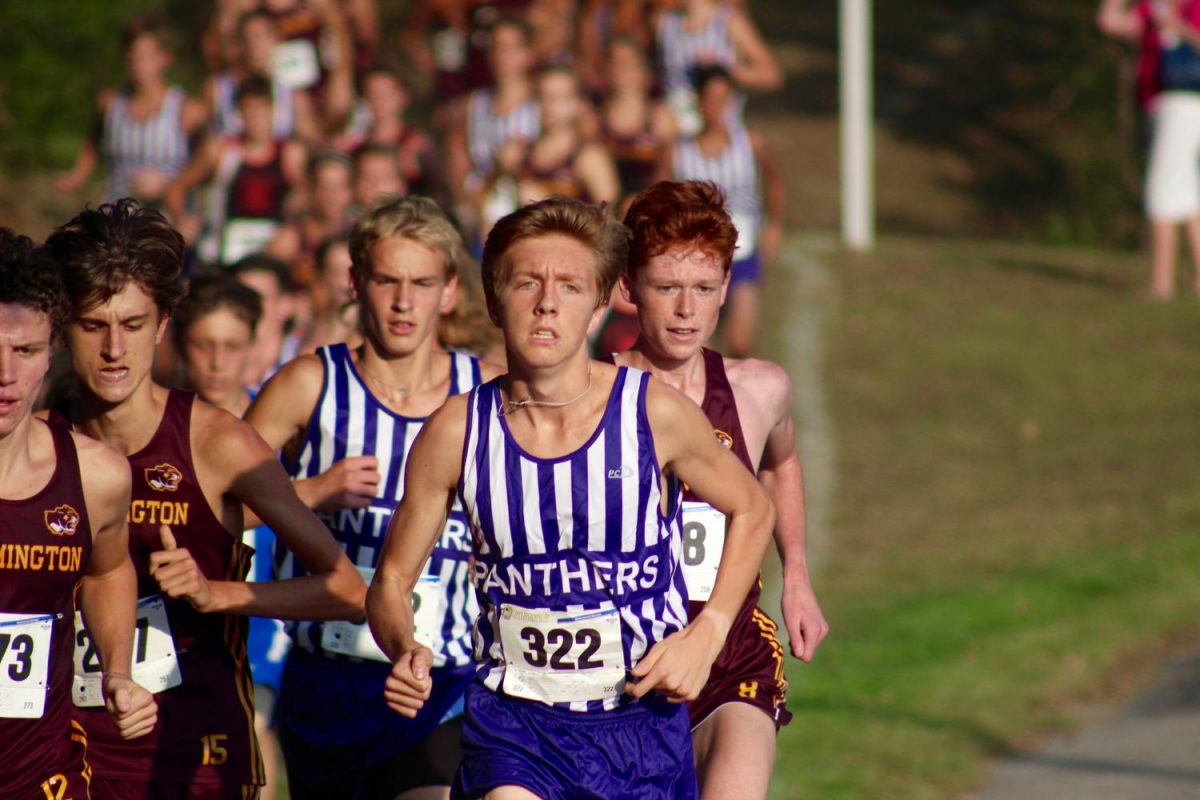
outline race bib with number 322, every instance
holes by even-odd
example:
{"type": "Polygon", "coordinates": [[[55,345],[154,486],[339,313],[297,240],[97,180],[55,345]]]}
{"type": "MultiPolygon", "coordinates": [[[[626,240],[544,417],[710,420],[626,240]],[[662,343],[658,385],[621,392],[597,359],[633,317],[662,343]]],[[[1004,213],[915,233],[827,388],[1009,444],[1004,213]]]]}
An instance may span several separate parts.
{"type": "Polygon", "coordinates": [[[623,690],[627,670],[622,643],[619,614],[616,608],[585,612],[560,612],[501,604],[499,630],[506,663],[503,682],[504,691],[509,695],[550,703],[604,700],[619,696],[623,690]]]}

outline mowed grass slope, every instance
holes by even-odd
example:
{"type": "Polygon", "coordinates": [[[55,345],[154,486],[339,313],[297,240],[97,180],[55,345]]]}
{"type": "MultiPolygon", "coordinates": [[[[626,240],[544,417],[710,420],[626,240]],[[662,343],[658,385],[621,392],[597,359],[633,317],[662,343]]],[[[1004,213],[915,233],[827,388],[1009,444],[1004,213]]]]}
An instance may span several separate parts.
{"type": "MultiPolygon", "coordinates": [[[[833,631],[811,667],[792,662],[790,704],[797,717],[781,735],[773,798],[947,798],[984,781],[986,761],[1028,735],[1068,724],[1070,703],[1097,696],[1119,696],[1171,639],[1200,630],[1200,303],[1193,298],[1162,307],[1141,300],[1142,264],[1138,257],[971,243],[889,240],[871,257],[825,256],[837,284],[824,371],[837,440],[837,485],[830,554],[816,580],[833,631]]],[[[768,310],[766,352],[783,353],[791,308],[768,310]]],[[[796,278],[781,268],[770,279],[769,296],[781,297],[796,278]]]]}

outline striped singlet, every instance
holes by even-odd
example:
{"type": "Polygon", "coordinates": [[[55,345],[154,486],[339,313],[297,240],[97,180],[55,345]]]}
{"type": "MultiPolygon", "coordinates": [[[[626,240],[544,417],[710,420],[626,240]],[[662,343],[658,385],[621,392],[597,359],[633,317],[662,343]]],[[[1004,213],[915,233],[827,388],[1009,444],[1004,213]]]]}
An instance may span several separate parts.
{"type": "Polygon", "coordinates": [[[738,231],[738,240],[735,260],[747,259],[757,248],[757,237],[762,224],[762,202],[758,164],[748,131],[742,124],[729,126],[730,143],[717,157],[709,157],[702,151],[696,139],[681,139],[675,145],[672,163],[673,179],[680,181],[694,180],[714,182],[727,196],[727,208],[738,231]]]}
{"type": "Polygon", "coordinates": [[[474,580],[481,608],[474,642],[483,685],[496,692],[579,712],[613,709],[632,701],[624,692],[625,674],[655,643],[686,626],[687,593],[681,570],[680,489],[674,478],[668,482],[668,513],[662,513],[662,477],[646,412],[647,373],[622,366],[617,373],[605,411],[593,436],[578,450],[557,458],[537,458],[525,452],[512,436],[502,413],[499,380],[489,382],[471,393],[459,491],[475,543],[474,580]]]}
{"type": "MultiPolygon", "coordinates": [[[[348,345],[341,343],[317,349],[325,367],[325,382],[299,455],[287,468],[293,479],[316,477],[347,457],[376,455],[381,479],[370,507],[318,513],[354,565],[362,570],[375,569],[391,516],[403,494],[403,476],[410,447],[427,419],[401,416],[382,405],[368,389],[353,362],[348,345]]],[[[463,510],[455,503],[418,584],[421,603],[438,602],[440,611],[429,644],[434,652],[434,667],[469,664],[471,660],[470,628],[478,609],[469,582],[470,539],[463,510]],[[421,591],[422,585],[440,589],[434,597],[421,591]]],[[[451,351],[450,396],[466,391],[480,383],[480,366],[476,357],[451,351]]],[[[294,641],[308,651],[321,652],[333,646],[318,622],[289,623],[294,641]]],[[[282,578],[305,574],[303,568],[290,552],[277,552],[282,578]]],[[[420,625],[421,608],[414,609],[420,625]]]]}
{"type": "Polygon", "coordinates": [[[105,115],[103,126],[102,153],[108,165],[107,199],[115,199],[132,194],[132,184],[134,173],[145,168],[174,176],[186,165],[189,155],[188,139],[182,123],[182,110],[186,98],[182,90],[173,86],[167,92],[156,114],[143,121],[137,121],[130,114],[130,94],[121,93],[114,97],[105,115]]]}
{"type": "Polygon", "coordinates": [[[684,26],[685,14],[680,11],[667,12],[661,17],[657,32],[657,42],[661,61],[664,92],[668,94],[681,89],[691,90],[689,71],[698,64],[702,56],[730,69],[736,64],[736,53],[728,32],[728,23],[733,11],[726,4],[721,4],[715,12],[708,25],[697,31],[688,31],[684,26]]]}
{"type": "Polygon", "coordinates": [[[467,123],[467,143],[474,173],[483,179],[491,172],[496,155],[509,142],[515,139],[523,139],[529,141],[536,139],[540,131],[539,113],[535,102],[531,100],[501,116],[493,109],[493,93],[488,90],[476,90],[469,96],[467,123]]]}

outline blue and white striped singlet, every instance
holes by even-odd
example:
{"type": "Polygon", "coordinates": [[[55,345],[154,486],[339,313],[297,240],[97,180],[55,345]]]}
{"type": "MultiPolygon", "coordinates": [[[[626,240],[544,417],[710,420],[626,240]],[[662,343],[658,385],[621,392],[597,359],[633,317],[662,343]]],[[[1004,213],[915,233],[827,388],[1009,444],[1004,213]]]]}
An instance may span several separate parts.
{"type": "MultiPolygon", "coordinates": [[[[325,367],[325,382],[300,453],[287,470],[294,479],[312,478],[330,469],[337,462],[350,456],[375,455],[381,479],[376,498],[365,509],[343,509],[333,513],[318,512],[355,567],[375,569],[392,514],[403,494],[403,476],[410,447],[427,419],[400,416],[378,401],[364,383],[353,362],[348,345],[341,343],[317,349],[325,367]]],[[[424,569],[422,579],[438,578],[446,593],[440,632],[433,638],[434,667],[471,663],[471,626],[478,611],[468,572],[471,543],[465,516],[457,502],[451,510],[444,529],[424,569]]],[[[468,354],[451,352],[450,395],[467,391],[480,382],[479,360],[468,354]]],[[[321,623],[301,622],[293,624],[293,639],[307,650],[321,652],[321,623]]],[[[279,576],[285,579],[306,573],[291,552],[280,552],[279,576]]]]}
{"type": "Polygon", "coordinates": [[[742,124],[729,125],[730,142],[724,151],[715,157],[706,156],[695,139],[681,139],[675,145],[672,163],[673,179],[680,181],[695,180],[713,182],[723,190],[727,198],[727,208],[738,230],[738,238],[736,260],[743,260],[755,252],[763,215],[759,168],[749,134],[742,124]]]}
{"type": "Polygon", "coordinates": [[[106,198],[112,200],[132,194],[133,174],[139,170],[148,169],[174,176],[182,170],[189,158],[188,137],[183,127],[182,112],[186,96],[179,87],[171,87],[167,92],[156,114],[143,121],[134,120],[129,111],[130,95],[124,92],[116,94],[106,111],[103,127],[102,153],[107,163],[108,175],[106,198]]]}
{"type": "Polygon", "coordinates": [[[661,473],[646,412],[647,373],[621,366],[599,426],[585,446],[559,458],[539,458],[526,453],[514,439],[498,407],[502,402],[498,380],[483,385],[471,393],[459,493],[475,540],[474,580],[482,611],[476,626],[476,660],[482,662],[480,677],[488,689],[579,712],[613,709],[630,701],[624,693],[625,673],[657,642],[686,626],[687,593],[681,569],[680,488],[676,479],[668,481],[668,514],[662,512],[661,473]]]}
{"type": "Polygon", "coordinates": [[[493,94],[487,90],[475,90],[469,97],[467,124],[467,144],[474,172],[479,178],[486,178],[492,169],[495,157],[506,144],[514,139],[535,140],[540,132],[540,121],[537,105],[532,99],[503,115],[497,114],[493,107],[493,94]]]}

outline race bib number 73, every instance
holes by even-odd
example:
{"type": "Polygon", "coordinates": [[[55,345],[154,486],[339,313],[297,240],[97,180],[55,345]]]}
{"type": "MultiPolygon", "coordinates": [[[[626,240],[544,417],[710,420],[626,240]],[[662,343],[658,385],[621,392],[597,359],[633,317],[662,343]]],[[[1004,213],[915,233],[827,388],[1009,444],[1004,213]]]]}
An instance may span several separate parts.
{"type": "Polygon", "coordinates": [[[0,718],[38,719],[44,715],[47,688],[49,655],[54,615],[32,616],[0,613],[0,718]]]}

